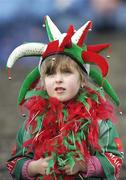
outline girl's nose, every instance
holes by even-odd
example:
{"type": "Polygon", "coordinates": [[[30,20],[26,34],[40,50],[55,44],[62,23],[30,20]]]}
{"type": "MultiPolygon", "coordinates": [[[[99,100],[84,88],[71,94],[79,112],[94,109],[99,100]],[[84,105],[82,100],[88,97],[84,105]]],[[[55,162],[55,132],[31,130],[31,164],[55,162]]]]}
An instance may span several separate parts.
{"type": "Polygon", "coordinates": [[[56,83],[62,83],[63,82],[63,78],[61,73],[57,73],[55,79],[56,83]]]}

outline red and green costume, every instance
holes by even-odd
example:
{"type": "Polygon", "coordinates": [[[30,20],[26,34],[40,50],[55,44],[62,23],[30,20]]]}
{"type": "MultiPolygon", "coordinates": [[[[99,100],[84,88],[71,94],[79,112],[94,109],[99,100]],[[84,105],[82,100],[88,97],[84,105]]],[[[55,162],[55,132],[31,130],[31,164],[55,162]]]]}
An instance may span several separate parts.
{"type": "Polygon", "coordinates": [[[100,52],[110,46],[109,44],[87,45],[85,43],[86,36],[88,32],[92,27],[92,22],[89,21],[76,31],[73,26],[69,26],[67,33],[62,34],[47,15],[45,18],[45,25],[50,42],[48,44],[38,43],[28,43],[21,45],[14,50],[8,58],[7,67],[10,69],[17,60],[25,56],[39,56],[43,60],[40,60],[39,67],[36,67],[27,77],[23,83],[18,98],[19,105],[25,104],[28,111],[28,117],[20,129],[17,135],[17,143],[11,159],[9,160],[7,165],[10,172],[17,180],[21,179],[20,178],[22,168],[25,162],[30,159],[37,159],[51,155],[52,155],[47,171],[48,176],[40,177],[36,177],[36,179],[42,179],[46,180],[55,179],[73,179],[73,176],[65,176],[64,172],[62,168],[66,163],[70,163],[71,169],[74,165],[75,160],[81,160],[85,159],[87,162],[90,156],[96,156],[99,160],[103,168],[106,178],[110,180],[116,180],[118,178],[123,156],[121,143],[112,121],[114,118],[113,109],[104,96],[103,89],[118,107],[119,103],[119,99],[114,90],[105,77],[108,72],[108,62],[103,56],[99,55],[100,52]],[[57,99],[49,98],[46,91],[34,89],[37,83],[40,79],[40,67],[45,58],[55,54],[65,54],[73,59],[96,84],[95,88],[87,88],[81,89],[78,95],[74,99],[64,103],[59,102],[57,99]],[[93,66],[97,64],[97,68],[93,66]],[[102,86],[102,88],[97,88],[102,86]]]}
{"type": "MultiPolygon", "coordinates": [[[[11,174],[16,177],[17,180],[20,179],[20,175],[22,167],[25,161],[31,159],[37,159],[51,155],[54,157],[50,160],[47,172],[48,172],[48,175],[43,177],[43,179],[55,179],[55,177],[66,179],[74,179],[74,176],[65,176],[62,167],[67,163],[71,164],[71,169],[74,165],[74,160],[81,160],[86,159],[87,161],[90,156],[95,156],[99,159],[104,170],[105,175],[107,179],[112,180],[118,179],[120,168],[122,164],[122,160],[123,156],[122,151],[122,147],[117,133],[111,120],[114,118],[113,113],[113,109],[112,107],[105,98],[101,89],[94,90],[89,88],[84,88],[86,89],[81,89],[79,94],[76,98],[65,103],[60,103],[57,99],[53,98],[49,98],[45,91],[41,90],[32,90],[27,93],[25,97],[27,101],[25,105],[28,110],[29,114],[27,119],[19,130],[17,137],[17,142],[15,151],[13,153],[12,158],[8,162],[8,168],[11,174]]],[[[35,178],[39,180],[39,177],[35,178]]]]}

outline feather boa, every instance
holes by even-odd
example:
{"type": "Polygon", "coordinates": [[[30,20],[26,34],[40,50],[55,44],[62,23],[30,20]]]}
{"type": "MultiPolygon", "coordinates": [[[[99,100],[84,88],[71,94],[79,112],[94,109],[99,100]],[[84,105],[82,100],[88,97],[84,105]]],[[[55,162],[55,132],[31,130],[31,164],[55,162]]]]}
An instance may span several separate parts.
{"type": "Polygon", "coordinates": [[[71,164],[71,168],[74,166],[75,160],[81,160],[86,159],[86,160],[90,157],[90,153],[89,146],[96,150],[100,151],[100,147],[98,143],[98,120],[100,119],[105,120],[109,119],[113,119],[113,108],[103,96],[103,94],[101,95],[98,90],[94,90],[89,88],[81,89],[81,90],[77,97],[67,102],[62,103],[55,98],[43,98],[38,95],[34,95],[28,99],[25,105],[28,110],[29,114],[28,118],[25,124],[26,131],[28,131],[31,136],[31,138],[25,141],[23,145],[27,153],[34,152],[34,159],[38,159],[49,155],[53,156],[49,163],[49,166],[47,170],[48,175],[43,178],[48,180],[52,178],[53,174],[61,174],[64,179],[69,179],[74,177],[70,176],[70,177],[64,175],[64,170],[63,172],[62,167],[67,163],[71,164]]]}

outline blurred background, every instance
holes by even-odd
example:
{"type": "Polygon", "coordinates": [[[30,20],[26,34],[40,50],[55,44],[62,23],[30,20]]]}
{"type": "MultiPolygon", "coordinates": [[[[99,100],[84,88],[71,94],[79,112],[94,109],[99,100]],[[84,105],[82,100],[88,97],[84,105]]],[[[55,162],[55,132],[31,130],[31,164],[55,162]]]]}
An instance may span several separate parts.
{"type": "MultiPolygon", "coordinates": [[[[9,82],[6,68],[6,64],[8,57],[15,47],[26,42],[41,42],[46,43],[48,41],[44,26],[42,27],[44,15],[49,15],[62,32],[66,32],[67,28],[69,24],[74,24],[76,29],[83,25],[88,20],[93,20],[93,30],[88,34],[87,43],[91,44],[100,43],[112,43],[112,50],[111,57],[109,60],[109,70],[108,79],[116,91],[120,98],[120,108],[117,108],[117,113],[118,121],[116,124],[118,131],[123,143],[124,149],[126,151],[125,135],[126,129],[126,59],[125,61],[126,53],[126,0],[53,0],[0,0],[0,180],[9,180],[11,179],[6,169],[5,164],[6,160],[10,157],[11,148],[15,141],[16,132],[21,124],[24,120],[17,105],[17,97],[19,88],[25,77],[38,63],[39,59],[37,58],[23,58],[13,66],[12,71],[12,80],[9,82]],[[123,115],[119,115],[119,111],[123,111],[123,115]]],[[[125,160],[121,171],[120,180],[126,180],[126,162],[125,160]]]]}

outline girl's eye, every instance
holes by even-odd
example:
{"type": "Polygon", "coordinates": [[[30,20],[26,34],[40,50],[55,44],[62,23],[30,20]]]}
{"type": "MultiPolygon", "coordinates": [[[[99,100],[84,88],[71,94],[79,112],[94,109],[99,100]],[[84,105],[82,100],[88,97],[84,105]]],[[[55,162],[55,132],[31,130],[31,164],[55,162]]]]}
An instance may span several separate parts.
{"type": "Polygon", "coordinates": [[[55,72],[50,72],[45,75],[47,76],[52,76],[56,74],[55,72]]]}
{"type": "MultiPolygon", "coordinates": [[[[68,74],[72,74],[73,72],[70,70],[65,70],[61,71],[61,74],[68,75],[68,74]]],[[[58,72],[51,71],[49,72],[47,72],[46,75],[47,77],[56,75],[57,73],[58,72]]]]}
{"type": "Polygon", "coordinates": [[[68,70],[63,71],[64,74],[72,74],[72,71],[68,70]]]}

